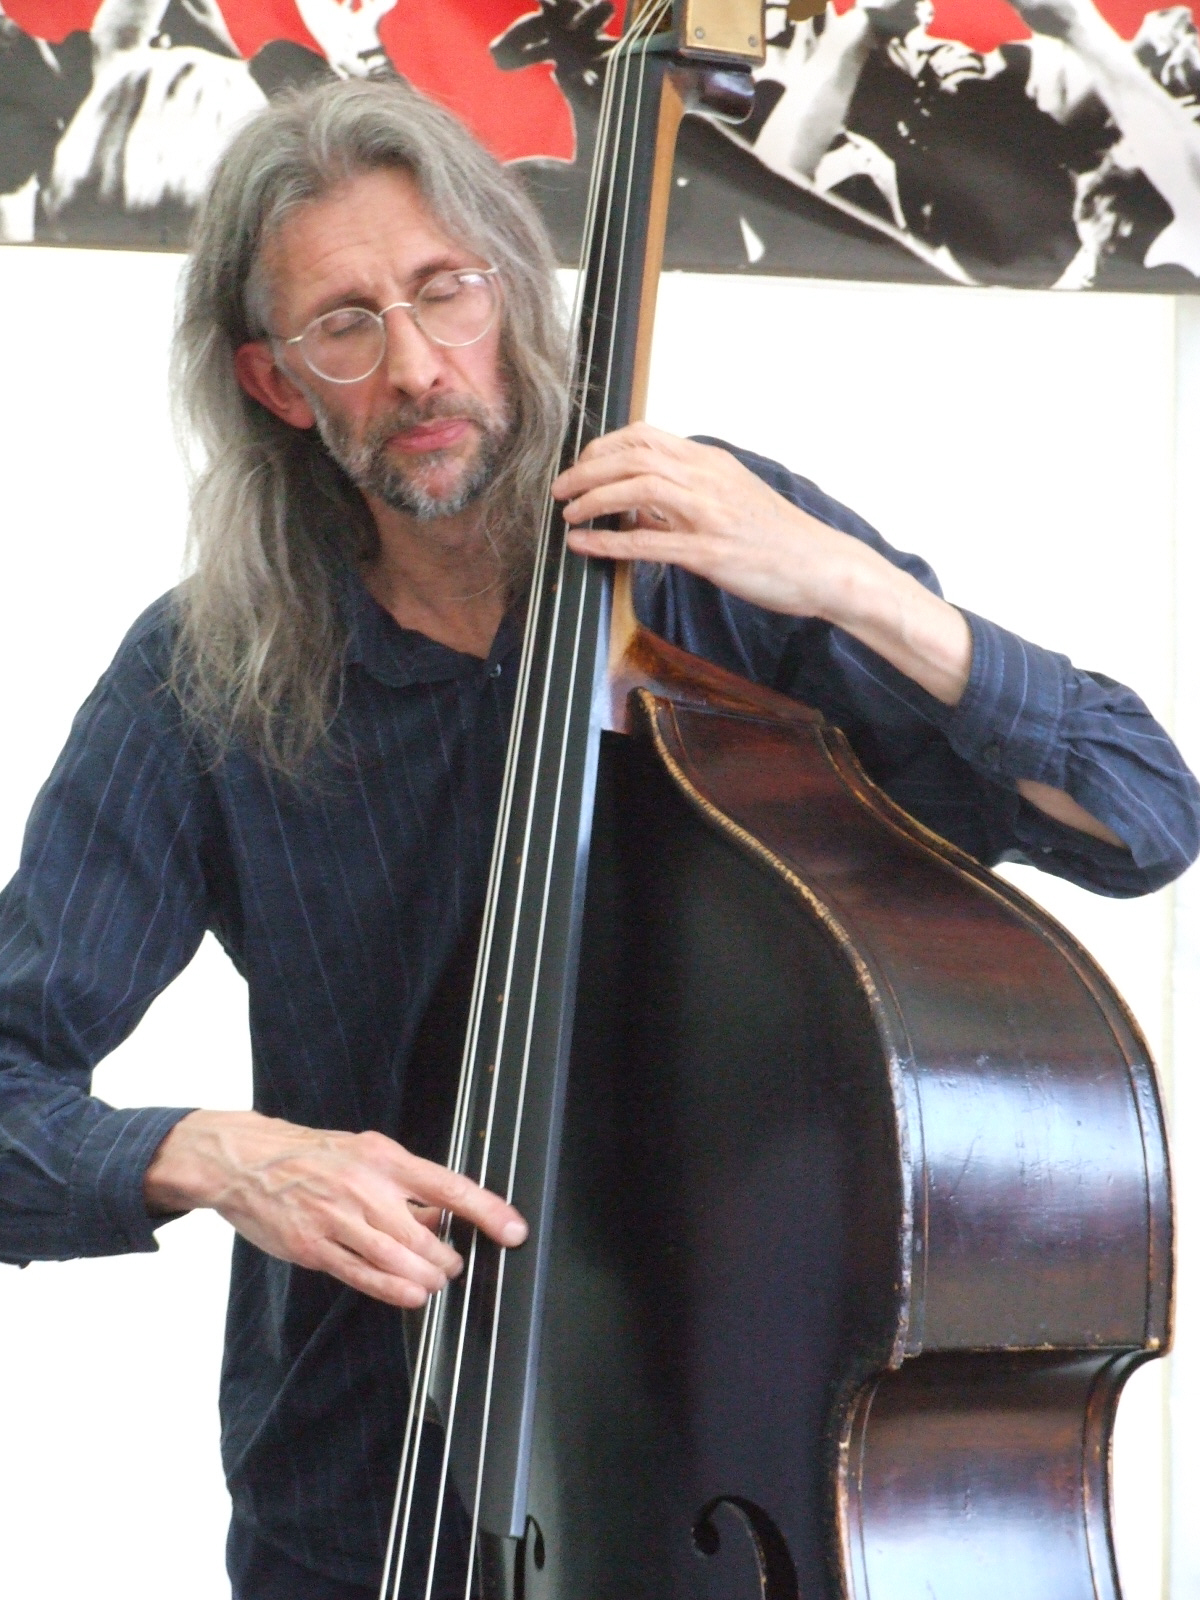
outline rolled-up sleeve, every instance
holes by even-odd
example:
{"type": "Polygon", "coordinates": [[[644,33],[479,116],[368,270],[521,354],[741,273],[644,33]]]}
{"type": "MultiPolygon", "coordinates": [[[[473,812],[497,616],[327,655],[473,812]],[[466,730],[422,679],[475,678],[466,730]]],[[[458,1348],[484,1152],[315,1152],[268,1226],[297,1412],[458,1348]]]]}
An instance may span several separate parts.
{"type": "Polygon", "coordinates": [[[1065,848],[1074,862],[1082,852],[1095,863],[1108,893],[1141,893],[1173,880],[1194,860],[1200,847],[1200,788],[1171,739],[1132,690],[1097,672],[1078,669],[1063,655],[1040,647],[976,615],[964,612],[972,633],[973,650],[970,682],[944,729],[953,750],[993,781],[1010,786],[1025,778],[1064,792],[1126,843],[1124,852],[1054,824],[1033,806],[1014,811],[1014,846],[1023,854],[1054,869],[1053,857],[1065,848]]]}
{"type": "Polygon", "coordinates": [[[135,642],[128,643],[77,717],[66,746],[30,817],[17,874],[0,895],[0,1260],[16,1263],[154,1249],[155,1218],[146,1215],[142,1179],[159,1143],[189,1108],[114,1109],[90,1094],[93,1066],[128,1035],[152,1001],[193,956],[206,928],[206,895],[196,783],[184,740],[174,733],[165,696],[135,642]]]}

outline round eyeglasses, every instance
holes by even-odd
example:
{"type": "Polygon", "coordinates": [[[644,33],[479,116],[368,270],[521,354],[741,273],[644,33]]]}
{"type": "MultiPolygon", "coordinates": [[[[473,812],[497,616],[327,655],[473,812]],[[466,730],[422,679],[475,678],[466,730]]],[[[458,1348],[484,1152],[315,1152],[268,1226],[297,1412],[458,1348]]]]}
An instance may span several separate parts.
{"type": "Polygon", "coordinates": [[[499,307],[495,267],[439,271],[423,285],[413,302],[396,301],[377,312],[358,306],[339,308],[314,318],[297,336],[274,341],[284,346],[297,346],[310,371],[329,382],[347,384],[365,380],[381,365],[386,349],[385,316],[398,309],[406,310],[422,333],[435,344],[450,348],[464,348],[480,340],[494,325],[499,307]]]}

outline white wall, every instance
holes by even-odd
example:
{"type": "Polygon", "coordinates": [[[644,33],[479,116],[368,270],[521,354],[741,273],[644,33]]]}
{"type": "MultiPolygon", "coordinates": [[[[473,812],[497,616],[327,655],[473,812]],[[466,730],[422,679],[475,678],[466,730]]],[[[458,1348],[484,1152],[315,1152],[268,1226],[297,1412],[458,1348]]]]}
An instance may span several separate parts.
{"type": "MultiPolygon", "coordinates": [[[[0,880],[14,870],[25,813],[67,734],[72,716],[138,611],[175,581],[180,567],[185,496],[166,412],[166,352],[179,259],[165,256],[0,248],[0,880]]],[[[231,1234],[212,1214],[197,1214],[162,1230],[160,1254],[0,1270],[0,1593],[15,1600],[164,1600],[217,1600],[225,1593],[223,1542],[229,1507],[217,1460],[216,1394],[231,1234]]],[[[233,1106],[250,1102],[244,986],[210,939],[184,977],[155,1004],[140,1030],[96,1074],[96,1091],[111,1102],[233,1106]]]]}
{"type": "MultiPolygon", "coordinates": [[[[1176,660],[1172,563],[1187,560],[1188,593],[1200,593],[1195,529],[1176,548],[1176,313],[1173,301],[670,277],[664,284],[650,414],[665,427],[717,433],[783,459],[868,515],[893,542],[931,557],[951,597],[1134,684],[1168,722],[1173,714],[1176,660]]],[[[15,864],[22,818],[81,700],[136,612],[173,580],[181,557],[183,494],[165,414],[165,353],[177,261],[167,256],[0,250],[0,749],[0,876],[15,864]]],[[[0,1459],[0,1592],[25,1599],[220,1600],[225,1502],[216,1457],[215,1399],[228,1231],[202,1215],[165,1227],[159,1256],[0,1270],[0,1361],[4,1430],[0,1459]]],[[[243,989],[220,953],[209,946],[98,1076],[97,1091],[115,1103],[244,1104],[248,1093],[243,989]]],[[[1200,906],[1178,925],[1170,892],[1136,904],[1103,902],[1026,872],[1020,880],[1084,937],[1123,987],[1165,1066],[1200,1029],[1187,1010],[1200,957],[1200,906]]],[[[1164,1592],[1161,1362],[1137,1379],[1120,1419],[1118,1491],[1127,1600],[1148,1600],[1164,1592]]],[[[1188,1515],[1176,1517],[1173,1600],[1200,1598],[1200,1542],[1188,1515]]],[[[1191,656],[1178,725],[1200,759],[1200,702],[1191,656]]],[[[1177,1140],[1200,1130],[1199,1098],[1182,1071],[1176,1086],[1177,1140]]],[[[1188,308],[1185,375],[1200,389],[1200,324],[1188,308]]],[[[1200,1196],[1187,1192],[1182,1263],[1200,1226],[1200,1196]]],[[[1189,1310],[1180,1335],[1200,1355],[1200,1319],[1189,1310]]],[[[1175,1401],[1194,1419],[1198,1395],[1179,1381],[1175,1401]]],[[[1187,389],[1181,405],[1200,421],[1200,394],[1187,389]]]]}

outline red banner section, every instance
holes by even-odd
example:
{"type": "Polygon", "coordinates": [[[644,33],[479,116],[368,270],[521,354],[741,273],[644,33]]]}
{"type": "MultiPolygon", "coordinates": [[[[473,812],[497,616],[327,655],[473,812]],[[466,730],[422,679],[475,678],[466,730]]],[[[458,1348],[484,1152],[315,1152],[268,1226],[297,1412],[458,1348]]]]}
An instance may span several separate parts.
{"type": "MultiPolygon", "coordinates": [[[[554,84],[550,63],[523,70],[519,85],[495,66],[487,46],[513,21],[533,8],[520,0],[400,0],[379,27],[381,40],[399,71],[454,112],[503,160],[537,154],[571,160],[574,154],[572,121],[566,103],[554,84]]],[[[291,0],[223,0],[221,11],[238,49],[248,58],[271,40],[287,40],[318,50],[291,0]]],[[[26,32],[57,44],[71,32],[90,28],[98,0],[6,0],[4,11],[26,32]]],[[[625,7],[617,4],[618,21],[625,7]]]]}
{"type": "MultiPolygon", "coordinates": [[[[960,41],[981,52],[987,52],[1004,43],[1026,40],[1031,37],[1030,29],[1016,12],[1003,0],[935,0],[933,20],[928,31],[936,36],[960,41]]],[[[1149,7],[1141,0],[1098,0],[1098,9],[1123,38],[1133,39],[1149,7]]],[[[855,0],[833,0],[839,13],[850,9],[855,0]]]]}
{"type": "MultiPolygon", "coordinates": [[[[494,63],[487,47],[514,20],[532,9],[526,0],[443,0],[433,5],[416,0],[400,0],[379,28],[381,39],[398,70],[453,111],[504,161],[536,154],[569,160],[574,155],[571,116],[546,63],[523,71],[519,88],[494,63]]],[[[930,32],[986,52],[1003,43],[1028,39],[1031,31],[1005,0],[937,0],[930,32]]],[[[248,58],[271,40],[287,40],[317,49],[291,0],[224,0],[221,9],[238,49],[248,58]]],[[[72,31],[89,29],[98,0],[7,0],[5,11],[23,30],[56,43],[72,31]]],[[[1147,9],[1144,0],[1100,0],[1099,8],[1122,37],[1133,38],[1147,9]]],[[[839,12],[849,8],[854,0],[834,0],[839,12]]],[[[615,30],[624,11],[624,0],[618,0],[615,30]]]]}

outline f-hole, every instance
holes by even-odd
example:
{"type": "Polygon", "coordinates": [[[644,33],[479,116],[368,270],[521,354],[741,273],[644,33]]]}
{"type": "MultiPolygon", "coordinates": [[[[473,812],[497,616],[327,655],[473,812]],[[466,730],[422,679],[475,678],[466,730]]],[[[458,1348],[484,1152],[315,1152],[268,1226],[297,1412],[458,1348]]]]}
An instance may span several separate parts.
{"type": "Polygon", "coordinates": [[[545,1567],[546,1555],[544,1538],[541,1528],[531,1516],[527,1520],[525,1534],[521,1540],[514,1565],[512,1600],[526,1600],[526,1589],[529,1566],[539,1572],[545,1567]]]}
{"type": "Polygon", "coordinates": [[[698,1553],[706,1558],[716,1555],[721,1547],[721,1535],[714,1517],[720,1507],[727,1506],[734,1512],[752,1544],[759,1569],[763,1600],[799,1600],[797,1575],[786,1542],[769,1515],[754,1503],[736,1496],[722,1496],[709,1501],[700,1511],[693,1525],[693,1540],[698,1553]]]}

